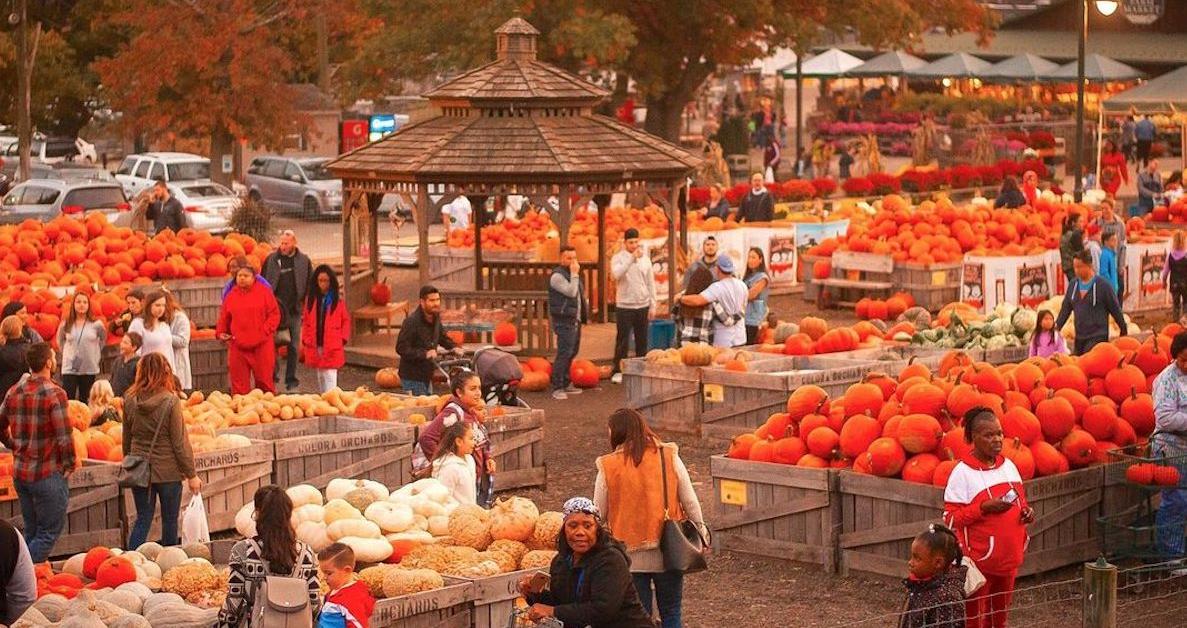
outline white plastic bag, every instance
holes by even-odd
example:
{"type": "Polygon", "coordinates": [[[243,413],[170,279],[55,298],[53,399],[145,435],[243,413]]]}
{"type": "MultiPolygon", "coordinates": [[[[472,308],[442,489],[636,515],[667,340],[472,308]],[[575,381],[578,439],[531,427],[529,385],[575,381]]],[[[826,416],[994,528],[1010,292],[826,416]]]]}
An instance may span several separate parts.
{"type": "Polygon", "coordinates": [[[183,545],[206,543],[210,542],[210,536],[206,512],[201,494],[192,495],[190,502],[182,514],[181,527],[181,541],[183,545]]]}

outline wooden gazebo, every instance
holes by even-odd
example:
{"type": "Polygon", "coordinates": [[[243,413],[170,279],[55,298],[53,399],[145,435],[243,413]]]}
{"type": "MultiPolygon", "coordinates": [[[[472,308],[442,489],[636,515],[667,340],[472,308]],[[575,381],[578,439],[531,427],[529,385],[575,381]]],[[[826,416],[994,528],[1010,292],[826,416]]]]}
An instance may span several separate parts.
{"type": "MultiPolygon", "coordinates": [[[[483,201],[489,196],[524,195],[538,207],[555,197],[560,209],[554,216],[562,242],[566,242],[575,209],[594,197],[619,193],[646,197],[666,211],[670,225],[678,224],[679,195],[701,160],[682,148],[593,112],[609,92],[574,75],[537,59],[537,29],[517,16],[496,29],[497,59],[461,75],[425,94],[437,115],[339,157],[327,167],[344,182],[345,208],[343,214],[344,254],[348,266],[353,251],[351,220],[366,220],[372,278],[378,276],[378,219],[374,211],[384,194],[399,194],[413,209],[419,237],[418,250],[421,282],[429,281],[429,223],[443,206],[463,194],[473,199],[475,231],[475,291],[446,292],[447,306],[516,307],[527,322],[534,318],[543,320],[542,330],[520,329],[525,351],[549,351],[553,339],[547,330],[546,281],[553,262],[483,261],[482,248],[483,201]]],[[[600,243],[596,264],[585,267],[586,289],[604,321],[606,313],[605,205],[598,202],[597,228],[600,243]]],[[[674,264],[677,229],[668,228],[668,259],[674,264]]],[[[343,292],[351,293],[349,272],[343,292]]],[[[675,282],[669,282],[669,299],[675,291],[675,282]]]]}

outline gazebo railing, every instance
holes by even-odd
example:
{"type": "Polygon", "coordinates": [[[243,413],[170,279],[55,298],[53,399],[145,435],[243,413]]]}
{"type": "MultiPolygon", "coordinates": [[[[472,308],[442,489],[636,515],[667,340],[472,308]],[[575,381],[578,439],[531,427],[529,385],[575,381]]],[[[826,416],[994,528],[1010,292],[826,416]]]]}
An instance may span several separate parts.
{"type": "MultiPolygon", "coordinates": [[[[485,291],[446,291],[442,293],[443,309],[452,310],[471,308],[479,310],[488,309],[501,309],[510,312],[513,316],[518,329],[518,341],[522,349],[520,355],[552,355],[555,351],[555,340],[551,330],[548,315],[548,292],[544,290],[501,290],[497,292],[485,291]]],[[[480,332],[481,342],[493,344],[493,334],[489,332],[480,332]]]]}
{"type": "MultiPolygon", "coordinates": [[[[546,301],[548,284],[552,271],[556,266],[556,262],[483,262],[486,271],[483,286],[485,290],[502,292],[509,291],[525,292],[544,291],[546,301]]],[[[586,298],[591,309],[591,319],[601,313],[602,301],[598,300],[599,272],[596,263],[584,262],[581,266],[581,276],[586,298]]]]}

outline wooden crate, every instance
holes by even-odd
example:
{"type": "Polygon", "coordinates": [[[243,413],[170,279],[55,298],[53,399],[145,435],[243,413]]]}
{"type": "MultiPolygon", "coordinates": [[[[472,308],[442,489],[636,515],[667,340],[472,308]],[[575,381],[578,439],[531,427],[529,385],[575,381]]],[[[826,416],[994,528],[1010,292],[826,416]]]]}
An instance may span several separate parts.
{"type": "Polygon", "coordinates": [[[701,368],[678,365],[669,365],[650,363],[641,358],[623,360],[622,371],[628,406],[639,411],[655,430],[696,434],[700,432],[702,407],[701,368]]]}
{"type": "Polygon", "coordinates": [[[193,390],[200,390],[205,392],[229,390],[228,352],[226,343],[218,340],[210,339],[192,341],[189,348],[193,390]]]}
{"type": "MultiPolygon", "coordinates": [[[[120,494],[116,481],[119,465],[113,463],[87,460],[68,479],[69,494],[66,523],[51,552],[51,556],[66,556],[85,551],[96,545],[112,547],[122,546],[123,540],[120,494]]],[[[15,499],[0,501],[0,519],[5,519],[18,529],[23,529],[23,519],[19,501],[15,499]]]]}
{"type": "Polygon", "coordinates": [[[871,361],[863,362],[829,356],[796,356],[757,361],[750,364],[746,372],[732,371],[714,367],[702,369],[702,394],[701,435],[706,437],[731,438],[739,434],[752,431],[764,423],[772,413],[785,412],[789,395],[799,386],[813,384],[821,386],[832,396],[839,396],[852,384],[860,381],[876,364],[871,361]]]}
{"type": "Polygon", "coordinates": [[[164,286],[175,295],[191,321],[199,328],[210,328],[216,325],[224,291],[228,279],[221,277],[200,278],[161,282],[159,286],[164,286]]]}
{"type": "MultiPolygon", "coordinates": [[[[203,483],[202,494],[207,515],[210,533],[215,533],[235,529],[234,518],[240,508],[253,500],[255,492],[261,487],[272,483],[273,455],[271,444],[254,439],[251,445],[239,448],[220,450],[195,454],[195,470],[203,483]]],[[[132,491],[128,490],[124,492],[124,511],[128,529],[135,523],[136,511],[132,491]]],[[[161,532],[159,505],[147,540],[159,540],[161,532]]],[[[182,512],[189,502],[190,496],[183,482],[182,512]]]]}
{"type": "Polygon", "coordinates": [[[520,596],[517,585],[521,579],[539,571],[547,572],[547,570],[527,569],[502,574],[492,577],[470,580],[473,586],[473,628],[505,628],[508,624],[515,607],[515,602],[520,596]]]}
{"type": "Polygon", "coordinates": [[[306,483],[323,490],[334,478],[364,478],[376,481],[390,487],[399,487],[411,481],[411,462],[413,426],[340,416],[324,416],[283,421],[223,430],[268,442],[273,451],[275,460],[272,482],[283,487],[306,483]]]}
{"type": "MultiPolygon", "coordinates": [[[[921,363],[934,371],[938,370],[941,360],[948,351],[922,346],[903,344],[889,344],[879,347],[829,354],[829,357],[837,357],[865,362],[874,362],[872,371],[882,372],[892,377],[897,377],[906,366],[913,363],[921,363]]],[[[979,357],[974,355],[975,359],[979,357]]]]}
{"type": "MultiPolygon", "coordinates": [[[[839,476],[842,529],[839,539],[839,558],[842,571],[856,570],[891,576],[905,576],[910,545],[914,537],[930,523],[941,521],[944,504],[942,488],[842,471],[839,476]]],[[[1094,558],[1099,551],[1100,537],[1096,521],[1102,503],[1103,467],[1095,466],[1058,475],[1031,480],[1024,483],[1028,501],[1036,512],[1036,521],[1028,527],[1031,538],[1019,576],[1043,573],[1094,558]]]]}
{"type": "Polygon", "coordinates": [[[993,365],[999,365],[1011,363],[1018,363],[1027,359],[1028,355],[1028,346],[1023,346],[1019,347],[1006,347],[999,349],[987,349],[981,350],[981,355],[978,359],[993,365]]]}
{"type": "Polygon", "coordinates": [[[493,457],[496,462],[495,488],[499,491],[530,487],[541,487],[546,484],[547,474],[544,451],[545,414],[543,410],[532,410],[517,408],[507,408],[505,415],[487,417],[486,426],[491,441],[493,457]]]}
{"type": "Polygon", "coordinates": [[[472,604],[474,597],[474,587],[473,582],[446,577],[444,588],[393,598],[382,598],[377,600],[368,624],[373,628],[472,628],[474,614],[472,604]]]}
{"type": "Polygon", "coordinates": [[[832,574],[836,568],[836,531],[840,526],[840,511],[835,489],[837,472],[829,469],[812,469],[767,463],[736,460],[719,455],[710,458],[714,493],[713,544],[717,548],[815,564],[832,574]]]}
{"type": "Polygon", "coordinates": [[[907,262],[896,262],[891,276],[895,284],[899,286],[913,285],[924,286],[933,286],[960,285],[963,262],[927,265],[907,262]]]}

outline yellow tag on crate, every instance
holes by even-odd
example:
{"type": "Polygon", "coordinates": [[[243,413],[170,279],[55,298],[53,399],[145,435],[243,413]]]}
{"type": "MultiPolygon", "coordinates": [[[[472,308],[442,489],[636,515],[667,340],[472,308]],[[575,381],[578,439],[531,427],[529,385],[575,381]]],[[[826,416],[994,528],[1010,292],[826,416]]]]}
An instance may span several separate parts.
{"type": "Polygon", "coordinates": [[[703,395],[704,401],[712,403],[724,403],[724,387],[720,384],[703,384],[703,395]]]}
{"type": "Polygon", "coordinates": [[[942,286],[948,284],[946,271],[932,271],[932,286],[942,286]]]}
{"type": "Polygon", "coordinates": [[[747,486],[745,482],[733,480],[721,480],[720,487],[720,503],[727,505],[732,505],[745,507],[748,503],[747,494],[747,486]]]}

